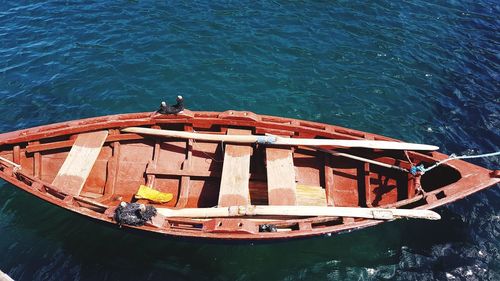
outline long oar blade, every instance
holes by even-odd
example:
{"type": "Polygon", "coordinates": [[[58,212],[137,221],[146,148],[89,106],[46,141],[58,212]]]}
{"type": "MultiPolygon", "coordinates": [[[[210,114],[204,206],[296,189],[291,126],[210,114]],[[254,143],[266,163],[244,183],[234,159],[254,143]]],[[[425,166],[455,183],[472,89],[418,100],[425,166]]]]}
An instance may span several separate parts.
{"type": "Polygon", "coordinates": [[[180,138],[208,141],[240,143],[254,143],[280,145],[305,146],[325,146],[348,147],[355,147],[376,149],[393,150],[433,151],[439,149],[439,147],[431,145],[389,141],[365,140],[350,140],[328,139],[315,139],[293,138],[283,138],[275,136],[247,135],[222,135],[203,133],[199,133],[179,131],[155,129],[138,127],[130,127],[121,130],[125,132],[143,134],[158,136],[180,138]]]}
{"type": "Polygon", "coordinates": [[[264,216],[325,216],[348,217],[388,220],[399,218],[413,218],[434,220],[438,220],[441,218],[439,214],[430,210],[406,209],[365,208],[357,207],[337,207],[315,206],[232,206],[230,207],[206,208],[188,208],[180,209],[158,208],[158,213],[166,217],[204,218],[223,217],[264,216]]]}

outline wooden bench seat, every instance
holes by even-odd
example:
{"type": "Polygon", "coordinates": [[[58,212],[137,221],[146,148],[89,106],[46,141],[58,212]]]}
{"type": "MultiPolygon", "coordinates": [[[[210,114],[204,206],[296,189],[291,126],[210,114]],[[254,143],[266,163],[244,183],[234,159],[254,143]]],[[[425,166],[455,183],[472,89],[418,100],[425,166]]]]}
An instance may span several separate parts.
{"type": "Polygon", "coordinates": [[[297,205],[297,199],[295,175],[295,169],[293,161],[292,152],[291,148],[266,148],[267,177],[268,193],[268,199],[269,205],[297,205]]]}
{"type": "MultiPolygon", "coordinates": [[[[218,202],[218,206],[223,207],[243,205],[250,205],[249,185],[250,171],[250,157],[253,151],[252,145],[228,144],[225,146],[224,159],[218,202]]],[[[228,134],[251,134],[251,131],[247,130],[233,129],[228,129],[228,134]]]]}
{"type": "Polygon", "coordinates": [[[97,132],[85,133],[78,135],[68,155],[52,183],[52,185],[62,192],[74,196],[80,195],[84,185],[95,163],[108,134],[108,131],[99,131],[97,132]]]}

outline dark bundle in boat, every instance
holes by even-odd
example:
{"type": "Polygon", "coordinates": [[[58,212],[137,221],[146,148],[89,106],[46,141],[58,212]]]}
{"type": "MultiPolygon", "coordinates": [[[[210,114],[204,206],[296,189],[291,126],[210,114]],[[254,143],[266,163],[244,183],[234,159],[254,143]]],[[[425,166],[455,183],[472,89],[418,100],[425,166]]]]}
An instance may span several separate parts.
{"type": "Polygon", "coordinates": [[[400,217],[411,217],[436,219],[440,216],[430,210],[500,182],[499,173],[459,160],[451,160],[430,170],[425,169],[449,157],[433,150],[437,147],[405,143],[377,135],[335,126],[293,119],[259,115],[249,112],[194,112],[185,109],[182,114],[172,115],[141,113],[107,116],[60,123],[0,134],[0,177],[49,203],[98,220],[116,224],[116,207],[136,203],[134,211],[155,210],[156,215],[144,218],[144,224],[124,226],[163,234],[188,237],[251,240],[291,238],[327,234],[370,226],[400,217]]]}

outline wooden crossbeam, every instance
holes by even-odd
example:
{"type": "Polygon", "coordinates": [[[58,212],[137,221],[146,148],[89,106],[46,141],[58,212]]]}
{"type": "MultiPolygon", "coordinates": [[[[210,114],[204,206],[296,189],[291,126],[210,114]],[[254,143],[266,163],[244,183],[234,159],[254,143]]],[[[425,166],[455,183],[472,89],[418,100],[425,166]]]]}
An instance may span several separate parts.
{"type": "MultiPolygon", "coordinates": [[[[191,179],[189,175],[183,175],[180,180],[179,197],[176,207],[183,208],[188,204],[189,194],[191,183],[191,179]]],[[[186,154],[185,159],[182,165],[182,170],[193,170],[190,168],[192,160],[192,156],[193,140],[189,138],[186,143],[186,154]]],[[[186,124],[184,128],[187,131],[193,131],[192,126],[186,124]]]]}

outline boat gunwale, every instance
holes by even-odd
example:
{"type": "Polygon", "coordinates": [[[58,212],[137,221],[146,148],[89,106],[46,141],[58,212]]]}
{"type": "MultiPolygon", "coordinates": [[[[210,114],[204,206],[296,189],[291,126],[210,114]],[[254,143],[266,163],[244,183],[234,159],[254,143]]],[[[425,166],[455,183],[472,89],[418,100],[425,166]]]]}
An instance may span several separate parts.
{"type": "MultiPolygon", "coordinates": [[[[299,128],[306,134],[315,134],[319,137],[331,138],[335,134],[354,139],[366,139],[403,142],[401,140],[335,125],[328,124],[285,117],[280,117],[268,115],[257,115],[262,120],[244,119],[242,118],[234,119],[218,116],[228,112],[236,112],[234,111],[218,112],[196,111],[198,112],[186,110],[186,114],[172,115],[168,115],[152,114],[151,112],[133,113],[128,113],[87,118],[42,125],[10,132],[0,133],[0,145],[17,143],[56,137],[68,134],[73,134],[102,129],[121,128],[135,126],[159,125],[167,123],[195,123],[201,120],[214,123],[214,125],[228,125],[254,127],[258,124],[267,125],[271,125],[276,129],[290,130],[294,128],[299,128]],[[287,122],[277,122],[277,120],[283,120],[287,122]],[[324,127],[324,129],[319,129],[319,127],[324,127]]],[[[243,114],[248,113],[247,111],[237,112],[243,114]]]]}

